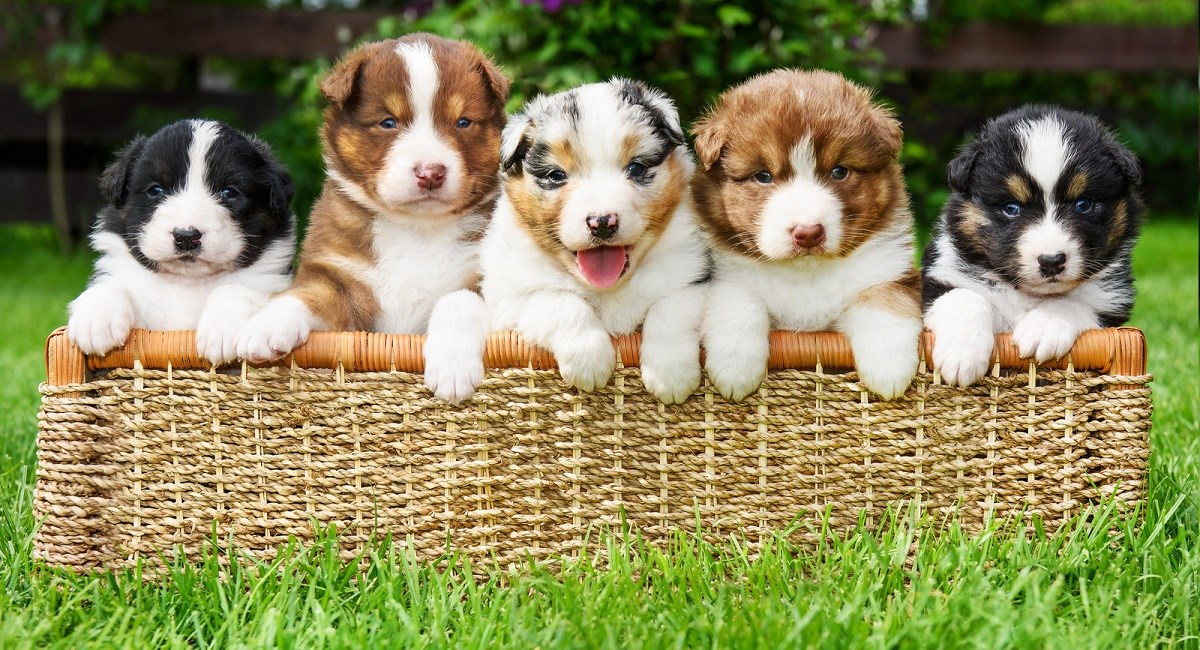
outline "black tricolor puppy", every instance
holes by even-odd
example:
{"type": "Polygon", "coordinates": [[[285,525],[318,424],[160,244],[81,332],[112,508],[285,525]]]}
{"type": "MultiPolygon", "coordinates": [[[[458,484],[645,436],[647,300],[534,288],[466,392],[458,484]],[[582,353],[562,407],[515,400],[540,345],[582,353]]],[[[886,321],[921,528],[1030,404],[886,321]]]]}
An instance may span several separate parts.
{"type": "Polygon", "coordinates": [[[101,191],[108,204],[100,212],[90,243],[100,255],[88,288],[69,307],[68,335],[87,354],[102,354],[123,344],[132,328],[197,329],[197,348],[202,356],[217,364],[233,359],[235,336],[246,320],[272,295],[288,287],[294,250],[294,218],[290,206],[294,191],[290,176],[263,142],[216,121],[186,120],[167,125],[149,137],[137,137],[125,147],[101,177],[101,191]]]}
{"type": "Polygon", "coordinates": [[[1142,177],[1137,159],[1096,117],[1052,106],[1034,105],[1013,110],[986,123],[976,141],[965,147],[949,165],[948,178],[952,192],[924,258],[923,297],[926,327],[935,334],[933,362],[947,383],[966,386],[985,375],[992,360],[994,333],[1011,330],[1021,355],[1042,362],[1064,356],[1084,329],[1122,325],[1129,317],[1134,297],[1131,256],[1145,208],[1136,191],[1142,177]]]}

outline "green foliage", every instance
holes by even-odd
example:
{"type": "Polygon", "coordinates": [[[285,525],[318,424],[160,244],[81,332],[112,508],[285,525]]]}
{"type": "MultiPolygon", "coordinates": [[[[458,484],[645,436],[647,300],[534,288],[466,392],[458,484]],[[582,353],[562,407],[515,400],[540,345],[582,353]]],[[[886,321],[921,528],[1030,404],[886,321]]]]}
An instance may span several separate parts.
{"type": "Polygon", "coordinates": [[[1051,4],[1046,10],[1044,16],[1045,22],[1060,24],[1111,24],[1130,25],[1134,24],[1183,25],[1195,24],[1197,17],[1197,3],[1192,0],[1065,0],[1051,4]]]}
{"type": "Polygon", "coordinates": [[[0,227],[0,312],[6,316],[6,336],[0,338],[0,363],[9,378],[0,387],[0,647],[102,648],[613,647],[978,647],[997,648],[1194,647],[1200,637],[1200,386],[1194,380],[1200,330],[1197,320],[1197,221],[1151,223],[1133,258],[1140,292],[1131,324],[1147,331],[1155,402],[1148,500],[1140,521],[1100,508],[1091,524],[1080,523],[1049,539],[1035,534],[1029,541],[996,528],[976,537],[955,530],[936,536],[921,521],[902,516],[887,519],[879,531],[833,542],[817,553],[769,538],[759,560],[750,560],[743,545],[706,545],[682,535],[667,549],[650,548],[635,539],[600,539],[615,559],[610,565],[568,560],[561,577],[537,568],[521,575],[473,579],[452,556],[439,567],[416,565],[388,549],[375,549],[359,569],[343,564],[328,534],[308,550],[290,549],[268,566],[247,562],[224,568],[211,558],[194,568],[177,565],[162,581],[143,581],[135,574],[79,576],[46,568],[32,559],[37,383],[45,376],[41,345],[50,328],[63,323],[65,304],[84,287],[91,263],[86,255],[60,256],[48,228],[0,227]]]}

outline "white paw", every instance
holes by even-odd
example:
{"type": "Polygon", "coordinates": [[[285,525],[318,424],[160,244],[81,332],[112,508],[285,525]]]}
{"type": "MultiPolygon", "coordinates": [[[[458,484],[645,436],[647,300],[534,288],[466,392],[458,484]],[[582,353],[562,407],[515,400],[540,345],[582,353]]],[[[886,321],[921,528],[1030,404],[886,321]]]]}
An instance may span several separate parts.
{"type": "Polygon", "coordinates": [[[283,296],[273,300],[261,311],[255,315],[241,328],[236,340],[236,357],[245,359],[252,362],[262,362],[280,358],[287,355],[306,341],[310,333],[311,314],[301,301],[291,296],[283,296]]]}
{"type": "Polygon", "coordinates": [[[217,365],[229,362],[238,358],[237,344],[239,335],[243,327],[256,313],[256,304],[241,300],[230,301],[210,301],[202,313],[196,328],[196,347],[201,357],[217,365]]]}
{"type": "Polygon", "coordinates": [[[765,378],[767,371],[767,359],[738,349],[727,353],[720,353],[708,348],[705,365],[705,371],[717,390],[725,397],[738,402],[757,390],[765,378]]]}
{"type": "Polygon", "coordinates": [[[896,346],[889,351],[870,360],[858,361],[857,370],[862,384],[869,390],[885,400],[889,400],[903,395],[915,377],[919,361],[915,345],[911,348],[896,346]]]}
{"type": "Polygon", "coordinates": [[[994,342],[991,308],[982,296],[966,289],[956,288],[938,298],[925,313],[925,325],[934,335],[933,363],[943,382],[949,385],[966,387],[974,383],[987,373],[991,366],[994,342]]]}
{"type": "Polygon", "coordinates": [[[946,331],[934,331],[935,339],[933,353],[933,363],[945,384],[964,387],[975,383],[987,373],[991,365],[994,342],[994,334],[982,328],[960,326],[946,331]]]}
{"type": "Polygon", "coordinates": [[[641,354],[641,371],[643,382],[647,390],[665,404],[675,404],[685,402],[698,388],[701,381],[701,374],[698,345],[682,344],[649,348],[643,343],[641,354]]]}
{"type": "Polygon", "coordinates": [[[69,307],[70,315],[67,328],[68,338],[86,354],[95,355],[102,355],[124,344],[136,322],[136,315],[132,304],[122,292],[106,290],[100,286],[83,292],[69,307]]]}
{"type": "Polygon", "coordinates": [[[1018,323],[1013,332],[1013,339],[1022,358],[1032,358],[1039,363],[1063,357],[1070,351],[1081,330],[1052,310],[1036,308],[1026,314],[1018,323]]]}
{"type": "Polygon", "coordinates": [[[429,335],[426,340],[424,351],[425,364],[424,383],[436,396],[452,404],[457,404],[471,397],[484,378],[484,369],[481,349],[472,342],[457,341],[449,337],[429,335]]]}
{"type": "Polygon", "coordinates": [[[565,345],[560,345],[554,351],[561,375],[568,384],[586,392],[590,392],[606,384],[614,371],[616,363],[616,352],[609,336],[603,332],[592,335],[587,335],[565,345]]]}

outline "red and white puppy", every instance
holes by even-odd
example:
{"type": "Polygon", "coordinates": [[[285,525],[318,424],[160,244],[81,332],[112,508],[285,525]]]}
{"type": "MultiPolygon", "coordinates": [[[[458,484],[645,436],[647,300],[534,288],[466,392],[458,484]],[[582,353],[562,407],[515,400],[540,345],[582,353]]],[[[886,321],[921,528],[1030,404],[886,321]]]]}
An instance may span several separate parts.
{"type": "Polygon", "coordinates": [[[693,179],[699,216],[714,249],[715,268],[703,328],[707,374],[721,393],[737,400],[756,390],[767,372],[769,330],[816,331],[834,329],[848,336],[861,380],[867,389],[887,399],[904,393],[918,366],[918,340],[922,329],[918,273],[914,265],[913,223],[897,157],[901,146],[901,125],[887,110],[873,103],[870,92],[831,72],[779,70],[752,79],[723,93],[712,112],[695,126],[696,151],[705,170],[693,179]]]}
{"type": "Polygon", "coordinates": [[[481,252],[483,295],[491,310],[493,329],[515,328],[534,343],[553,351],[565,381],[588,392],[607,383],[617,361],[610,336],[642,330],[641,371],[646,388],[665,403],[683,402],[700,385],[699,327],[709,263],[694,217],[688,184],[694,165],[684,143],[676,109],[665,95],[638,82],[618,78],[536,98],[510,120],[503,137],[503,190],[481,252]]]}
{"type": "Polygon", "coordinates": [[[482,300],[473,290],[479,281],[477,249],[498,193],[499,148],[510,81],[472,44],[416,33],[399,39],[366,44],[347,54],[319,85],[329,102],[321,139],[328,177],[313,209],[294,285],[253,318],[239,335],[238,355],[253,361],[283,357],[305,341],[311,330],[360,330],[393,333],[429,333],[426,345],[426,384],[439,396],[455,402],[467,394],[454,378],[482,379],[482,350],[462,346],[459,328],[479,329],[485,318],[482,300]]]}

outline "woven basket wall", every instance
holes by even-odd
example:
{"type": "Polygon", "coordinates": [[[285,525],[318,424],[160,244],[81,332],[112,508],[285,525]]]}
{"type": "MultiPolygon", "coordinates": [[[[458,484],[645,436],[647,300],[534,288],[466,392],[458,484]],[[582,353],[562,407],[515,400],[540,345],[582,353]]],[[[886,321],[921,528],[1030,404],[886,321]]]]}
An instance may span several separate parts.
{"type": "MultiPolygon", "coordinates": [[[[924,366],[906,396],[880,402],[859,387],[846,339],[835,333],[773,333],[770,372],[760,392],[738,404],[724,400],[706,385],[682,406],[662,406],[644,391],[637,367],[637,337],[616,340],[624,364],[606,388],[587,395],[564,386],[545,351],[528,347],[513,333],[494,333],[488,343],[486,381],[470,404],[454,409],[431,397],[421,383],[421,337],[322,332],[277,367],[209,368],[196,357],[191,332],[135,332],[124,350],[88,359],[58,330],[47,341],[48,378],[39,419],[35,555],[49,564],[87,570],[124,567],[177,549],[193,555],[217,534],[251,556],[269,559],[289,537],[311,540],[315,522],[337,525],[347,558],[387,531],[421,558],[436,558],[450,544],[480,560],[511,563],[575,553],[598,525],[618,526],[623,518],[651,541],[664,540],[676,527],[701,528],[714,541],[741,534],[751,542],[795,519],[817,523],[826,509],[834,532],[851,529],[862,512],[872,522],[886,506],[915,502],[933,513],[957,513],[964,526],[977,527],[987,518],[1037,512],[1050,528],[1104,495],[1129,505],[1144,498],[1151,405],[1142,332],[1125,328],[1085,332],[1068,358],[1036,369],[1019,359],[1007,335],[998,336],[993,374],[967,390],[942,385],[924,366]]],[[[812,541],[817,532],[802,526],[796,538],[812,541]]]]}

